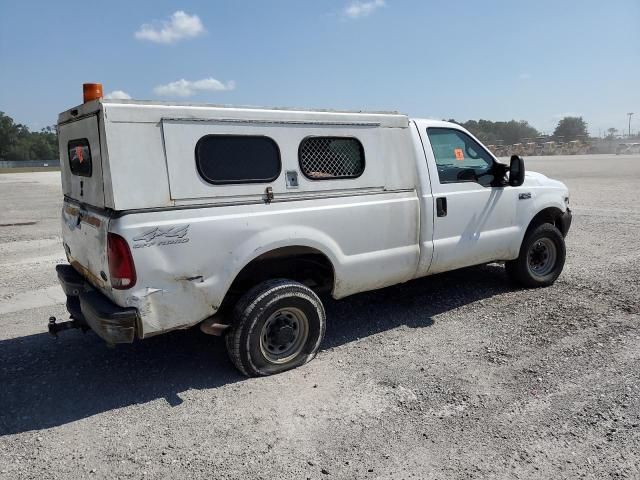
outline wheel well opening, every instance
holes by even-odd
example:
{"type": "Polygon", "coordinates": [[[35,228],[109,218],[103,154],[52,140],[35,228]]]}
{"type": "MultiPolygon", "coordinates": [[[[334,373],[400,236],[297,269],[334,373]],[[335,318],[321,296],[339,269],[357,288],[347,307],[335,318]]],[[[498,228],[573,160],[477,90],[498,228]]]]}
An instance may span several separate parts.
{"type": "Polygon", "coordinates": [[[537,227],[543,224],[548,223],[553,225],[564,234],[563,227],[561,220],[563,213],[559,208],[554,207],[550,207],[538,212],[531,221],[526,232],[525,236],[531,231],[537,227]]]}
{"type": "Polygon", "coordinates": [[[221,309],[232,307],[241,295],[256,285],[270,279],[277,278],[285,278],[299,282],[307,286],[319,294],[330,293],[333,289],[335,277],[333,266],[330,260],[320,251],[311,247],[299,246],[290,246],[275,249],[265,253],[254,259],[243,268],[238,274],[231,285],[224,299],[221,309]]]}

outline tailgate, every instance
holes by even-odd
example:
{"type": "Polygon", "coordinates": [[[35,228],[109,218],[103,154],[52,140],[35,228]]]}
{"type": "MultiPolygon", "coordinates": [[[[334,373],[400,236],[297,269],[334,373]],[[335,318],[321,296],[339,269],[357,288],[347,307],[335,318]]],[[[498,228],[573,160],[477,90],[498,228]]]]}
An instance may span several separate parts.
{"type": "Polygon", "coordinates": [[[62,185],[64,195],[85,204],[101,207],[105,205],[101,149],[98,112],[70,122],[58,124],[60,163],[61,161],[62,185]]]}
{"type": "Polygon", "coordinates": [[[97,288],[105,293],[109,290],[107,248],[107,235],[109,223],[109,216],[107,212],[98,212],[93,210],[88,210],[83,206],[71,202],[65,199],[62,211],[62,233],[65,250],[70,264],[85,278],[97,288]]]}

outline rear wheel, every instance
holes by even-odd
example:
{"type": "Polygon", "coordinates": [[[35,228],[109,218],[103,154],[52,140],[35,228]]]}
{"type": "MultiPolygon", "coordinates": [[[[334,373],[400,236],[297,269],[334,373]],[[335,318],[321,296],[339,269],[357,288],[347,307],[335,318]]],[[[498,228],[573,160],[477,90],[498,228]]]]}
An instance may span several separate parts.
{"type": "Polygon", "coordinates": [[[564,239],[561,233],[554,225],[545,223],[531,230],[525,237],[521,246],[519,257],[514,260],[506,262],[505,266],[507,274],[513,281],[527,287],[543,287],[553,284],[562,271],[565,262],[566,250],[564,239]]]}
{"type": "Polygon", "coordinates": [[[298,282],[282,279],[265,281],[253,288],[240,299],[234,310],[234,323],[230,331],[226,336],[226,344],[229,355],[235,366],[246,376],[263,376],[278,373],[303,365],[314,358],[324,336],[326,325],[325,311],[320,300],[312,290],[298,282]]]}

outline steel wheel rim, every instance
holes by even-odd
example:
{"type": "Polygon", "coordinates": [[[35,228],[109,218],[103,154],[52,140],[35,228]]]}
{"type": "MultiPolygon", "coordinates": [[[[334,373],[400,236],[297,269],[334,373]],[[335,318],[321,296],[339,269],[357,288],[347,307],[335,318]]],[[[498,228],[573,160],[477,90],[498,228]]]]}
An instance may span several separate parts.
{"type": "Polygon", "coordinates": [[[288,362],[297,356],[302,350],[308,338],[309,332],[309,322],[306,314],[297,308],[287,307],[278,310],[271,314],[263,326],[260,337],[260,346],[262,354],[270,362],[276,364],[283,364],[288,362]]]}
{"type": "Polygon", "coordinates": [[[534,242],[529,249],[528,256],[528,268],[531,274],[536,277],[544,277],[551,273],[555,267],[557,256],[557,248],[554,242],[548,238],[541,238],[534,242]]]}

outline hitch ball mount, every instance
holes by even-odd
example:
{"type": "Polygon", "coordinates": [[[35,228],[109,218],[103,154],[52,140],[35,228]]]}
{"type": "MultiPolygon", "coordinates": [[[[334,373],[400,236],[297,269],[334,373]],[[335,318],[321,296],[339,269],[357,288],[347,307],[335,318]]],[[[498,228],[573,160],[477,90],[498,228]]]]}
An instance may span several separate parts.
{"type": "Polygon", "coordinates": [[[69,329],[75,328],[79,328],[83,330],[83,332],[86,331],[86,327],[76,320],[72,318],[71,320],[58,323],[55,316],[50,316],[48,323],[48,330],[49,334],[56,338],[58,337],[58,332],[69,329]]]}

